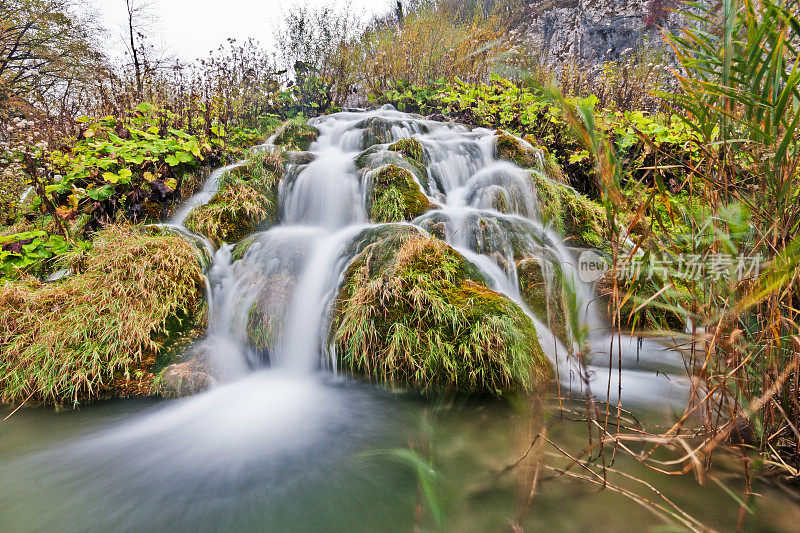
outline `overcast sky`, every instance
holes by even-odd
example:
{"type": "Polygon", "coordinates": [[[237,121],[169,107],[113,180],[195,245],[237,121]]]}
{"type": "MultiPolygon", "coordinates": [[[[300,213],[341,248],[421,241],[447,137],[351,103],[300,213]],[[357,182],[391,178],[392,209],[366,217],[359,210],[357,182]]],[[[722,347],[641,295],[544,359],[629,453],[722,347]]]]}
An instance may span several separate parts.
{"type": "MultiPolygon", "coordinates": [[[[156,30],[159,36],[157,42],[165,44],[177,58],[187,61],[207,55],[209,51],[215,49],[229,37],[242,41],[252,37],[269,47],[273,46],[272,32],[286,11],[299,4],[313,7],[327,5],[349,6],[354,12],[365,16],[388,11],[389,0],[185,0],[151,0],[153,11],[158,18],[156,30]]],[[[122,48],[122,40],[126,23],[125,0],[89,0],[89,3],[95,4],[101,15],[101,22],[109,29],[112,46],[122,48]]]]}

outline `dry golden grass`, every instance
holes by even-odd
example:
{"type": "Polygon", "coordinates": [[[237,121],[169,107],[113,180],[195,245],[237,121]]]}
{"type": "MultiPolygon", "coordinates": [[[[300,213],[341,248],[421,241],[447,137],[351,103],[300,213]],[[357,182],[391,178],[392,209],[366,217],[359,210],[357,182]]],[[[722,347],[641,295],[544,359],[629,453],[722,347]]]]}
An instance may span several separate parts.
{"type": "Polygon", "coordinates": [[[21,401],[28,398],[57,403],[93,397],[105,390],[114,378],[136,379],[135,368],[141,371],[141,363],[154,360],[170,330],[202,316],[205,285],[195,249],[181,237],[134,227],[118,225],[108,227],[96,235],[92,252],[69,257],[72,268],[78,273],[60,282],[41,283],[31,278],[19,282],[5,281],[0,287],[0,400],[7,402],[21,401]]]}

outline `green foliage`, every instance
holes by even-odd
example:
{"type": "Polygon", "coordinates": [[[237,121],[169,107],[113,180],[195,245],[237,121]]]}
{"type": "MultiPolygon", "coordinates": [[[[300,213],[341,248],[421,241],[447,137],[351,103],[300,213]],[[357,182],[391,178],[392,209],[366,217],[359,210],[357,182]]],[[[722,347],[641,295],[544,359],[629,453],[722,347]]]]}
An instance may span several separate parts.
{"type": "Polygon", "coordinates": [[[498,395],[510,389],[532,387],[549,376],[550,366],[540,347],[533,323],[513,302],[470,278],[472,269],[460,255],[442,241],[433,237],[420,235],[405,238],[380,240],[366,247],[349,267],[337,301],[332,337],[342,363],[353,371],[384,382],[469,391],[483,391],[498,395]]]}
{"type": "Polygon", "coordinates": [[[0,281],[0,401],[14,402],[32,398],[53,403],[72,402],[99,396],[119,382],[122,387],[127,386],[128,378],[146,377],[161,348],[172,333],[189,323],[203,320],[203,296],[205,284],[194,247],[179,236],[119,225],[109,227],[98,233],[91,252],[75,251],[65,258],[74,274],[58,282],[43,284],[29,278],[18,281],[0,281]]]}
{"type": "Polygon", "coordinates": [[[34,230],[0,237],[0,272],[7,277],[16,277],[22,270],[32,274],[39,275],[44,274],[45,262],[57,255],[66,252],[71,246],[61,235],[51,235],[42,230],[34,230]]]}

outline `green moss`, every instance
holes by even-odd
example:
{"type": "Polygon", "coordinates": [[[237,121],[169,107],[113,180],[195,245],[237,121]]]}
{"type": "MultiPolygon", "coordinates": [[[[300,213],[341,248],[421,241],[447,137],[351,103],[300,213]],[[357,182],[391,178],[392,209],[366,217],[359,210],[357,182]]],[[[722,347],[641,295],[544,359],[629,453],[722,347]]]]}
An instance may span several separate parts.
{"type": "Polygon", "coordinates": [[[32,279],[16,282],[6,281],[0,284],[0,401],[14,402],[32,398],[52,403],[76,402],[109,394],[148,394],[155,359],[174,336],[204,322],[204,294],[205,284],[194,247],[179,236],[150,229],[125,226],[110,226],[96,234],[91,251],[65,256],[75,274],[55,283],[40,283],[32,279]]]}
{"type": "Polygon", "coordinates": [[[498,131],[495,138],[495,154],[498,159],[502,159],[510,161],[524,168],[533,168],[538,166],[540,162],[539,153],[533,148],[520,139],[509,134],[498,131]]]}
{"type": "Polygon", "coordinates": [[[287,121],[278,129],[273,140],[275,145],[281,146],[290,151],[307,151],[312,143],[316,140],[319,134],[319,130],[313,126],[309,125],[302,119],[295,118],[287,121]]]}
{"type": "Polygon", "coordinates": [[[565,315],[563,299],[560,292],[560,283],[554,283],[554,278],[549,281],[539,259],[533,258],[526,258],[517,262],[517,271],[520,294],[526,304],[539,320],[547,324],[557,337],[563,341],[567,340],[565,315]]]}
{"type": "Polygon", "coordinates": [[[427,197],[422,192],[409,171],[394,165],[386,165],[375,172],[371,178],[369,197],[367,205],[370,218],[376,222],[394,222],[404,220],[411,220],[427,211],[433,207],[427,197]]]}
{"type": "Polygon", "coordinates": [[[343,366],[378,381],[407,385],[499,394],[512,389],[532,387],[550,376],[550,366],[540,347],[533,322],[513,302],[468,277],[474,268],[443,241],[427,235],[415,235],[390,244],[379,241],[369,245],[353,260],[337,299],[332,338],[343,366]]]}
{"type": "Polygon", "coordinates": [[[606,237],[607,221],[604,207],[576,191],[570,187],[553,181],[536,170],[529,173],[537,195],[541,218],[545,222],[551,223],[554,228],[567,236],[569,243],[578,246],[587,246],[599,248],[604,248],[607,243],[606,237]]]}
{"type": "Polygon", "coordinates": [[[362,175],[369,170],[375,170],[387,165],[393,165],[404,169],[410,172],[422,186],[424,190],[428,190],[429,186],[428,172],[425,166],[414,159],[409,158],[397,152],[386,149],[380,146],[374,146],[362,152],[356,159],[355,163],[358,170],[362,175]]]}
{"type": "Polygon", "coordinates": [[[274,154],[264,153],[255,156],[247,163],[228,172],[221,179],[220,189],[208,203],[192,210],[185,222],[186,227],[196,233],[204,235],[218,246],[223,242],[236,243],[257,229],[267,227],[278,223],[278,185],[282,176],[283,166],[279,156],[274,154]]]}
{"type": "Polygon", "coordinates": [[[421,164],[427,164],[427,159],[424,150],[419,140],[412,138],[405,138],[407,139],[402,139],[390,145],[388,149],[399,153],[406,157],[411,159],[421,164]]]}

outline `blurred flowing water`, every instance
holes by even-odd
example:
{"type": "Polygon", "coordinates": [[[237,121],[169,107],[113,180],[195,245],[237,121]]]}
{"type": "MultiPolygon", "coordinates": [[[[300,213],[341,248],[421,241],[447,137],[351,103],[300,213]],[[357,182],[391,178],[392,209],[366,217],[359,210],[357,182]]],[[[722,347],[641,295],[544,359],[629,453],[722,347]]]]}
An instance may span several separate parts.
{"type": "MultiPolygon", "coordinates": [[[[366,234],[378,227],[367,220],[364,186],[371,176],[358,173],[355,160],[368,147],[373,158],[386,157],[388,142],[413,137],[420,141],[429,160],[425,175],[414,175],[425,194],[439,207],[408,224],[412,231],[436,231],[482,271],[492,288],[515,300],[535,321],[543,348],[558,369],[561,387],[583,393],[578,367],[559,338],[526,307],[519,292],[515,256],[520,250],[559,271],[574,291],[590,336],[592,388],[615,403],[621,375],[623,405],[660,422],[685,403],[688,389],[680,354],[655,341],[622,337],[609,364],[611,338],[591,288],[579,280],[572,250],[540,219],[537,193],[521,168],[494,157],[494,131],[436,122],[384,108],[366,112],[344,112],[312,120],[321,133],[309,149],[315,158],[308,164],[290,166],[280,188],[281,225],[249,236],[246,247],[225,245],[215,251],[209,271],[210,323],[203,350],[221,378],[220,384],[203,394],[179,400],[136,400],[103,402],[66,413],[25,407],[0,425],[0,531],[133,530],[407,531],[415,527],[417,505],[424,507],[414,470],[386,450],[413,449],[436,457],[437,488],[447,528],[458,531],[506,531],[519,503],[520,479],[490,475],[516,460],[530,442],[530,413],[490,399],[424,399],[369,386],[337,373],[335,355],[327,344],[331,309],[342,275],[366,234]],[[253,347],[248,325],[257,302],[261,327],[270,329],[272,341],[268,349],[253,347]],[[499,196],[508,208],[504,214],[493,209],[499,196]],[[374,130],[381,127],[384,138],[376,142],[374,130]]],[[[523,525],[531,529],[618,531],[661,524],[657,519],[630,501],[611,493],[595,494],[586,486],[567,482],[545,486],[523,525]]],[[[685,477],[667,480],[665,491],[721,528],[735,524],[736,503],[722,491],[701,487],[685,477]],[[698,496],[715,502],[715,509],[698,504],[698,496]]],[[[187,202],[170,223],[184,233],[183,222],[191,209],[211,198],[226,167],[212,174],[203,190],[187,202]]],[[[571,426],[552,437],[568,443],[584,438],[585,425],[571,426]]],[[[784,504],[757,508],[765,523],[786,515],[784,504]]],[[[625,466],[656,483],[651,473],[631,460],[625,466]]],[[[422,515],[423,530],[436,527],[430,513],[422,515]]]]}

